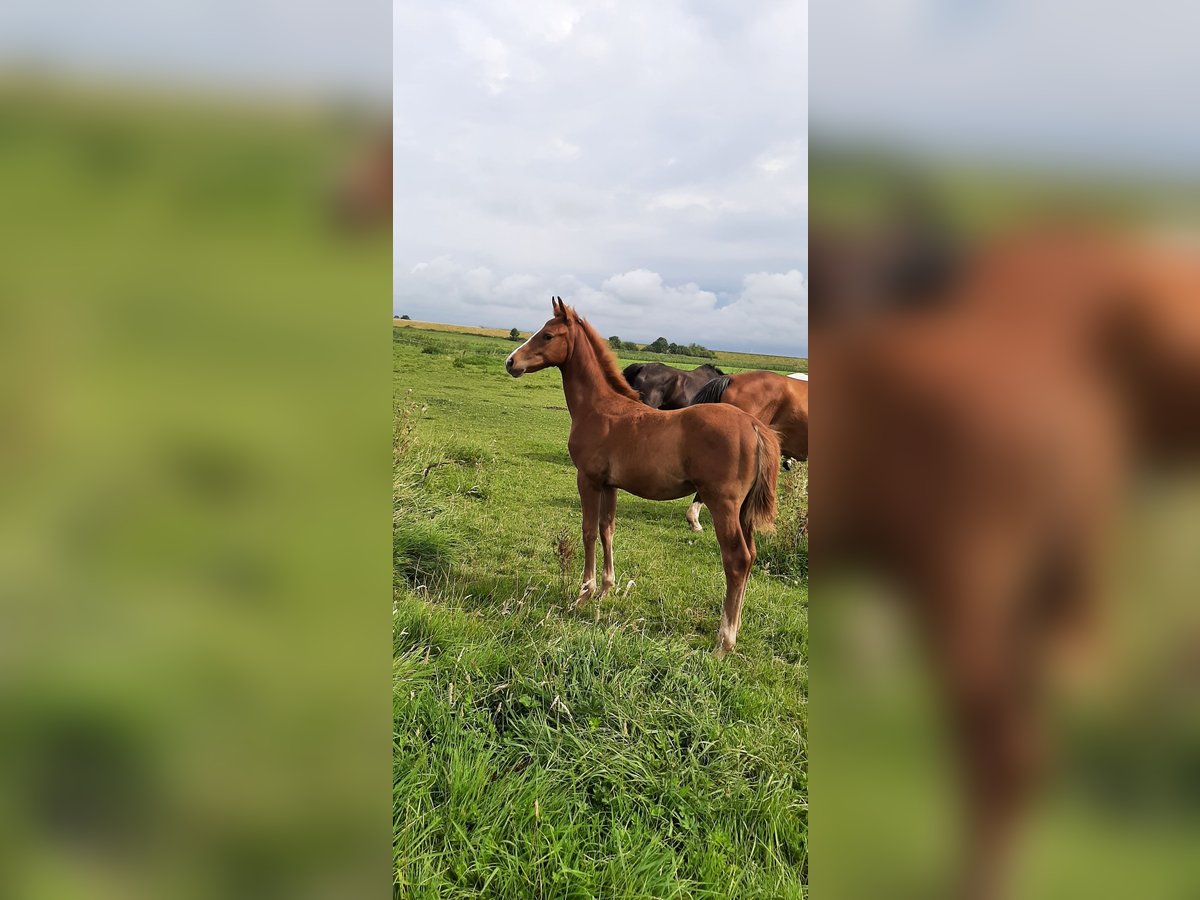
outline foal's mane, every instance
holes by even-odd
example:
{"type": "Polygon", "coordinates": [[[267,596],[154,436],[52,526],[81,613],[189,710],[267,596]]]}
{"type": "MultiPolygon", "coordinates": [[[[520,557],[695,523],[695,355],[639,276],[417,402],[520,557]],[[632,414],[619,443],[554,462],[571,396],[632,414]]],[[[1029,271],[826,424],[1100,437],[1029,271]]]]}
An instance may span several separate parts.
{"type": "Polygon", "coordinates": [[[573,307],[566,307],[568,316],[580,327],[582,333],[591,345],[605,381],[614,391],[630,399],[639,400],[640,394],[630,386],[621,373],[615,356],[608,344],[590,324],[575,311],[573,307]]]}

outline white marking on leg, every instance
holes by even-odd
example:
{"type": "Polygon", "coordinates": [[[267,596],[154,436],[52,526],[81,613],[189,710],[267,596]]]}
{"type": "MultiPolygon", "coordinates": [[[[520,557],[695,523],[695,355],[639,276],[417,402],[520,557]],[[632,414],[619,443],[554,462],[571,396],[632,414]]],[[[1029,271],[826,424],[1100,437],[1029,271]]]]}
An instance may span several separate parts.
{"type": "Polygon", "coordinates": [[[700,533],[703,529],[699,521],[699,515],[702,504],[697,501],[690,505],[686,514],[686,518],[692,531],[700,533]]]}
{"type": "Polygon", "coordinates": [[[718,659],[722,658],[733,648],[733,640],[730,634],[730,625],[724,612],[723,611],[718,632],[716,644],[714,652],[718,659]]]}
{"type": "Polygon", "coordinates": [[[594,579],[583,581],[580,591],[576,599],[576,606],[581,605],[596,594],[596,587],[594,579]]]}
{"type": "Polygon", "coordinates": [[[606,562],[603,577],[601,593],[605,593],[615,585],[615,552],[611,548],[611,540],[606,553],[606,562]]]}

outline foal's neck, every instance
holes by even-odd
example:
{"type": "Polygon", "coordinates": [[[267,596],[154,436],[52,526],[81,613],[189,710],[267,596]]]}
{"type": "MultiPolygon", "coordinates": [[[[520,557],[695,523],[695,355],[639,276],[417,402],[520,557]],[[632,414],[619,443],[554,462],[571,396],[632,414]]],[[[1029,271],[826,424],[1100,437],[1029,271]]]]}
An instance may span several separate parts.
{"type": "Polygon", "coordinates": [[[573,423],[583,418],[601,413],[613,401],[623,399],[608,383],[590,341],[582,334],[576,334],[572,356],[561,367],[565,398],[573,423]]]}

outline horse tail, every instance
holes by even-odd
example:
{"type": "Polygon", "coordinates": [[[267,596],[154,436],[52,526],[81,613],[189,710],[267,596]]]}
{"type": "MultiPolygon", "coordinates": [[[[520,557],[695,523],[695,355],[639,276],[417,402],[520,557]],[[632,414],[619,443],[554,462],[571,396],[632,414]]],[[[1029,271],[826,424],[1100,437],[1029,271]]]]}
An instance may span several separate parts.
{"type": "Polygon", "coordinates": [[[741,507],[740,518],[743,528],[753,528],[766,532],[773,531],[776,512],[776,491],[781,449],[779,438],[771,428],[755,420],[754,429],[757,440],[756,452],[757,456],[755,477],[741,507]]]}
{"type": "Polygon", "coordinates": [[[703,403],[716,403],[720,402],[731,381],[731,376],[723,375],[712,379],[705,384],[700,389],[693,397],[688,405],[695,405],[703,403]]]}

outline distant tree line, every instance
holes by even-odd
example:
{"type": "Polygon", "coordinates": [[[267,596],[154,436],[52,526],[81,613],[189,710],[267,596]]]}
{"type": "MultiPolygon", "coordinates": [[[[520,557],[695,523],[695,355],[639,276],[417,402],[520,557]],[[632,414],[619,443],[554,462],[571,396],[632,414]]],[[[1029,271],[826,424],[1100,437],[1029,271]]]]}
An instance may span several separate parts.
{"type": "Polygon", "coordinates": [[[716,353],[701,345],[694,343],[684,345],[669,341],[664,337],[659,337],[651,343],[641,346],[633,342],[623,341],[617,336],[613,336],[608,339],[609,346],[615,351],[628,350],[633,351],[642,350],[659,353],[706,358],[716,358],[716,353]]]}
{"type": "MultiPolygon", "coordinates": [[[[615,351],[645,351],[675,355],[716,359],[716,353],[701,345],[694,343],[683,345],[668,341],[665,337],[660,337],[648,344],[642,345],[629,341],[624,341],[615,335],[608,338],[608,345],[615,351]]],[[[510,331],[507,339],[513,341],[519,341],[523,339],[518,329],[514,327],[510,331]]]]}

